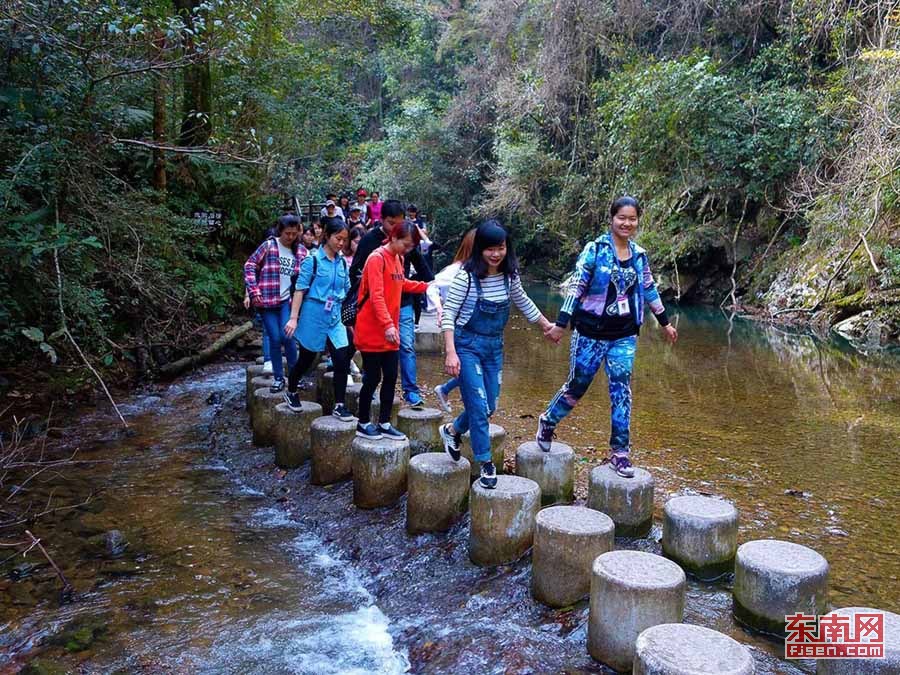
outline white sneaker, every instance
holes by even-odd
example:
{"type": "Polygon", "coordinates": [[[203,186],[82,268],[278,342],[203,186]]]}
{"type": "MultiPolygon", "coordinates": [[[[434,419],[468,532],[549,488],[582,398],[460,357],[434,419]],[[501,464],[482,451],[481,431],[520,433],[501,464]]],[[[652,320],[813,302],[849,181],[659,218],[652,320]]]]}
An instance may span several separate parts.
{"type": "Polygon", "coordinates": [[[273,373],[273,365],[271,361],[269,360],[270,361],[265,361],[263,364],[263,368],[262,372],[267,375],[273,373]]]}
{"type": "Polygon", "coordinates": [[[437,385],[433,390],[438,400],[441,409],[447,413],[451,413],[452,411],[450,403],[448,398],[446,394],[443,389],[442,385],[437,385]]]}

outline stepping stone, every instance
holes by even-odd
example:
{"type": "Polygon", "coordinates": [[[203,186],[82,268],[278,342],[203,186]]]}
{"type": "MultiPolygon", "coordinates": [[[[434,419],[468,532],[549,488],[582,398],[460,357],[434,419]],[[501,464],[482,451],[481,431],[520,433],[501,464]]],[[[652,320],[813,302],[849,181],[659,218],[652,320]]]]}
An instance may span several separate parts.
{"type": "Polygon", "coordinates": [[[625,671],[631,669],[635,653],[635,644],[641,632],[655,625],[682,622],[685,599],[686,576],[678,565],[664,557],[640,551],[620,550],[602,554],[595,559],[592,570],[588,634],[588,650],[592,658],[618,671],[625,671]]]}
{"type": "MultiPolygon", "coordinates": [[[[504,446],[507,436],[505,429],[499,425],[491,423],[489,427],[492,460],[498,474],[503,473],[504,455],[504,446]]],[[[461,455],[470,462],[471,476],[473,480],[480,476],[480,463],[475,461],[469,434],[467,432],[462,438],[460,449],[461,455]]]]}
{"type": "Polygon", "coordinates": [[[317,365],[315,370],[307,376],[314,379],[318,390],[321,391],[324,385],[324,378],[327,373],[327,367],[324,356],[322,356],[320,361],[317,365]]]}
{"type": "Polygon", "coordinates": [[[370,509],[395,504],[407,490],[407,476],[410,457],[408,440],[396,441],[382,438],[375,440],[355,436],[351,445],[354,503],[358,508],[370,509]]]}
{"type": "Polygon", "coordinates": [[[481,566],[501,565],[515,561],[525,554],[533,543],[535,517],[540,509],[540,488],[536,482],[519,476],[498,475],[496,489],[485,489],[477,480],[472,486],[470,496],[470,509],[471,519],[469,539],[469,558],[475,564],[481,566]]]}
{"type": "Polygon", "coordinates": [[[416,455],[422,453],[443,452],[443,444],[439,434],[439,429],[443,419],[443,414],[440,410],[429,408],[418,410],[410,408],[401,408],[397,416],[397,428],[408,436],[410,443],[411,454],[416,455]]]}
{"type": "Polygon", "coordinates": [[[247,409],[251,418],[251,423],[254,412],[254,392],[258,389],[271,387],[275,380],[270,376],[256,375],[247,382],[247,409]]]}
{"type": "Polygon", "coordinates": [[[735,561],[735,576],[733,590],[733,615],[744,625],[763,632],[781,636],[785,636],[785,616],[799,612],[817,615],[824,614],[828,607],[828,587],[829,565],[825,558],[810,548],[790,542],[769,539],[751,541],[743,544],[738,548],[735,561]]]}
{"type": "Polygon", "coordinates": [[[654,480],[647,470],[635,467],[635,475],[631,478],[625,478],[618,475],[609,464],[603,464],[593,469],[590,474],[587,507],[606,513],[616,525],[616,537],[643,537],[650,531],[652,524],[654,489],[654,480]]]}
{"type": "Polygon", "coordinates": [[[356,419],[345,422],[331,415],[327,415],[314,420],[310,427],[311,472],[310,480],[313,485],[327,485],[350,478],[352,474],[352,460],[351,445],[356,436],[356,419]]]}
{"type": "Polygon", "coordinates": [[[855,634],[854,626],[855,622],[854,616],[858,613],[871,613],[880,612],[884,614],[883,626],[884,658],[827,659],[817,660],[817,674],[822,675],[897,675],[900,671],[900,615],[890,612],[871,608],[859,607],[848,607],[834,610],[828,615],[851,616],[851,630],[855,634]]]}
{"type": "Polygon", "coordinates": [[[252,386],[252,380],[257,377],[263,377],[263,366],[261,364],[247,366],[245,372],[246,375],[245,402],[246,409],[249,411],[251,405],[253,392],[257,387],[252,386]]]}
{"type": "Polygon", "coordinates": [[[680,623],[659,624],[644,630],[637,638],[632,672],[636,675],[752,675],[755,671],[754,660],[749,650],[731,637],[705,627],[680,623]]]}
{"type": "Polygon", "coordinates": [[[253,444],[258,447],[267,447],[275,445],[275,407],[284,401],[283,392],[272,393],[268,387],[263,387],[255,390],[253,396],[253,404],[251,408],[251,419],[253,434],[253,444]]]}
{"type": "Polygon", "coordinates": [[[713,580],[733,571],[734,559],[737,549],[738,523],[738,512],[732,504],[724,500],[701,496],[678,496],[665,503],[664,512],[662,546],[664,554],[679,564],[690,574],[702,580],[713,580]]]}
{"type": "Polygon", "coordinates": [[[542,505],[561,504],[571,503],[574,499],[574,470],[575,454],[572,448],[564,443],[554,442],[549,452],[543,452],[535,441],[529,441],[519,446],[516,455],[516,474],[534,480],[541,487],[542,505]]]}
{"type": "MultiPolygon", "coordinates": [[[[358,411],[359,395],[362,387],[361,383],[360,384],[348,385],[346,395],[346,405],[348,409],[353,415],[358,416],[358,411]]],[[[379,391],[376,390],[374,399],[371,406],[370,413],[371,421],[377,422],[380,410],[379,391]]],[[[398,423],[398,417],[401,406],[401,398],[395,397],[393,403],[391,418],[391,423],[396,427],[398,423]]]]}
{"type": "Polygon", "coordinates": [[[321,382],[318,392],[318,400],[321,405],[323,410],[323,414],[330,415],[333,410],[335,402],[334,399],[334,372],[327,372],[322,375],[321,382]]]}
{"type": "Polygon", "coordinates": [[[444,452],[426,452],[413,457],[409,463],[406,529],[411,534],[447,531],[467,509],[470,484],[470,471],[468,461],[462,458],[456,463],[444,452]]]}
{"type": "Polygon", "coordinates": [[[600,555],[612,550],[614,545],[614,523],[606,514],[580,506],[553,506],[543,509],[537,514],[532,555],[532,596],[550,607],[567,607],[589,595],[590,590],[592,563],[600,555]]]}
{"type": "Polygon", "coordinates": [[[280,468],[291,469],[299,467],[310,458],[310,427],[315,420],[322,416],[322,407],[317,403],[301,401],[302,410],[294,411],[289,408],[287,403],[279,403],[274,410],[275,461],[280,468]]]}

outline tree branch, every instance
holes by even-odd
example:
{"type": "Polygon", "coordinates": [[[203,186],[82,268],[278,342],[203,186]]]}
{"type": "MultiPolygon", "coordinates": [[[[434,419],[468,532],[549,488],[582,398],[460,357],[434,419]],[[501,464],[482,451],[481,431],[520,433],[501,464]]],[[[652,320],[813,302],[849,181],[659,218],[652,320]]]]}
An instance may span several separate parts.
{"type": "Polygon", "coordinates": [[[140,147],[147,149],[179,154],[206,156],[211,158],[215,161],[262,165],[266,164],[266,160],[262,158],[248,158],[204,146],[191,147],[187,146],[176,146],[132,139],[123,139],[110,135],[109,137],[113,143],[118,143],[140,147]]]}

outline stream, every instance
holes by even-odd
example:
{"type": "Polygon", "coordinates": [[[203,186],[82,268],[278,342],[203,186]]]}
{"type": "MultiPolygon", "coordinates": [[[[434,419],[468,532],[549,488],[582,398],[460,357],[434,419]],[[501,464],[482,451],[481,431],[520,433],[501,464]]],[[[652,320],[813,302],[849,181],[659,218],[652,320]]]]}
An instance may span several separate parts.
{"type": "MultiPolygon", "coordinates": [[[[466,558],[467,520],[447,534],[409,537],[404,532],[404,504],[369,512],[353,508],[350,482],[324,488],[309,486],[308,466],[286,474],[274,467],[271,449],[253,449],[244,404],[244,363],[215,364],[171,385],[153,388],[122,403],[132,431],[123,434],[107,409],[83,413],[55,443],[54,452],[75,452],[82,462],[35,487],[36,497],[53,505],[81,505],[47,514],[34,528],[75,587],[74,601],[61,604],[56,574],[35,551],[0,566],[0,672],[348,673],[458,672],[503,673],[609,672],[586,655],[587,601],[563,610],[546,609],[529,598],[529,558],[494,569],[477,569],[466,558]]],[[[684,309],[673,312],[681,340],[672,348],[650,324],[640,338],[634,383],[634,461],[655,474],[657,515],[668,497],[690,491],[732,499],[741,513],[740,542],[769,536],[813,546],[831,563],[831,598],[833,606],[864,605],[900,612],[900,554],[895,528],[900,516],[900,359],[895,355],[864,357],[842,346],[758,324],[727,321],[715,311],[684,309]]],[[[515,315],[508,328],[502,396],[495,421],[507,429],[507,471],[518,444],[532,438],[537,416],[566,376],[569,347],[543,343],[538,330],[515,315]]],[[[813,662],[784,662],[782,646],[734,625],[729,579],[711,584],[689,582],[685,621],[721,630],[750,647],[760,673],[814,673],[813,662]]],[[[588,471],[604,457],[609,409],[602,375],[557,434],[579,453],[577,494],[584,498],[588,471]]],[[[441,357],[419,356],[420,380],[429,390],[441,380],[441,357]]],[[[646,540],[617,539],[617,546],[660,552],[658,523],[646,540]]],[[[539,288],[534,298],[550,312],[559,299],[539,288]]]]}

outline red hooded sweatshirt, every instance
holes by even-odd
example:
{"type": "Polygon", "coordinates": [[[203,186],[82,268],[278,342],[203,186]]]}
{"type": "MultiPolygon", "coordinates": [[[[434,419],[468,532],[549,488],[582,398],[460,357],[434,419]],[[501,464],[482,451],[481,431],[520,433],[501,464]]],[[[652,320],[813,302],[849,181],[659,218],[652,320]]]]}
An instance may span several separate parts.
{"type": "Polygon", "coordinates": [[[399,343],[389,343],[385,337],[385,331],[392,326],[399,329],[399,320],[401,297],[402,293],[424,293],[428,286],[427,282],[409,280],[405,277],[403,267],[403,258],[390,252],[386,246],[382,246],[370,255],[365,264],[357,302],[362,304],[358,311],[354,334],[354,344],[360,352],[382,352],[399,350],[399,343]]]}

